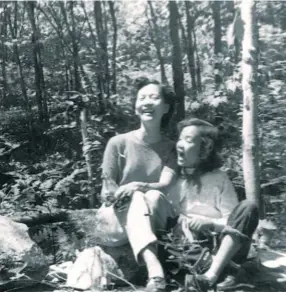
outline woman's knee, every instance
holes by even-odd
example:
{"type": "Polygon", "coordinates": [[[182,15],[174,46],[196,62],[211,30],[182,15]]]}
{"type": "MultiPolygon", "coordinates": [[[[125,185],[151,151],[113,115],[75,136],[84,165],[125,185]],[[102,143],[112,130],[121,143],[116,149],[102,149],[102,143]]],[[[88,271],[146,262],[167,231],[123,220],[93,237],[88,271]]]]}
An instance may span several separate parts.
{"type": "Polygon", "coordinates": [[[159,191],[155,190],[148,190],[144,195],[146,201],[149,207],[154,207],[158,206],[159,203],[161,199],[163,194],[159,191]]]}
{"type": "Polygon", "coordinates": [[[238,230],[249,237],[251,237],[256,228],[257,228],[259,220],[259,212],[258,208],[255,203],[249,200],[245,200],[241,202],[237,205],[237,206],[233,211],[228,220],[228,224],[227,225],[231,226],[233,228],[238,230]]]}
{"type": "Polygon", "coordinates": [[[258,221],[259,217],[259,210],[256,204],[250,200],[248,200],[246,199],[240,203],[241,213],[242,211],[245,215],[254,217],[254,220],[256,217],[258,221]]]}
{"type": "Polygon", "coordinates": [[[138,205],[142,205],[142,202],[143,204],[145,200],[144,199],[144,193],[139,191],[135,191],[132,196],[131,203],[130,202],[130,207],[133,206],[133,207],[138,205]]]}
{"type": "Polygon", "coordinates": [[[156,190],[151,190],[145,193],[139,191],[135,191],[132,197],[132,201],[131,205],[135,206],[145,204],[147,205],[149,209],[153,209],[157,207],[158,206],[160,201],[163,194],[160,192],[156,190]]]}

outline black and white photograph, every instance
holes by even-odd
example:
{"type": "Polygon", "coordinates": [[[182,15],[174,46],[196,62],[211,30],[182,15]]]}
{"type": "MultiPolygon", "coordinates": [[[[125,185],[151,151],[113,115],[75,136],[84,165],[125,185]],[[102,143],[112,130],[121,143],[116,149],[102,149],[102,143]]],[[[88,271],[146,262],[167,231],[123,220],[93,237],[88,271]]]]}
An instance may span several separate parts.
{"type": "Polygon", "coordinates": [[[101,291],[122,292],[286,292],[286,1],[262,0],[195,1],[191,0],[38,0],[34,1],[0,1],[0,292],[97,292],[101,291]]]}

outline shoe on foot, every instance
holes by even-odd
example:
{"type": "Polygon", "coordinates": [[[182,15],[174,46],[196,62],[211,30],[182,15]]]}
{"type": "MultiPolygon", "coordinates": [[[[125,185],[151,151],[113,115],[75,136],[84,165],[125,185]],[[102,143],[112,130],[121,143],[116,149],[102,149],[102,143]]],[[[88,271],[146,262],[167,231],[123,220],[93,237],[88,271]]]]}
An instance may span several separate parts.
{"type": "Polygon", "coordinates": [[[230,290],[236,287],[237,285],[237,278],[233,275],[228,275],[223,281],[217,284],[217,287],[219,291],[225,291],[230,290]]]}
{"type": "Polygon", "coordinates": [[[160,277],[154,277],[149,279],[147,285],[145,289],[145,292],[165,292],[166,288],[166,282],[164,278],[160,277]]]}
{"type": "Polygon", "coordinates": [[[187,291],[194,292],[192,291],[201,292],[206,292],[211,289],[214,289],[216,292],[216,285],[210,283],[208,279],[203,275],[194,275],[193,274],[191,283],[188,284],[190,285],[186,285],[185,290],[187,291]]]}
{"type": "Polygon", "coordinates": [[[217,284],[217,290],[220,291],[235,291],[236,289],[249,288],[249,289],[254,288],[254,285],[250,284],[245,275],[238,274],[234,275],[230,274],[221,282],[217,284]]]}

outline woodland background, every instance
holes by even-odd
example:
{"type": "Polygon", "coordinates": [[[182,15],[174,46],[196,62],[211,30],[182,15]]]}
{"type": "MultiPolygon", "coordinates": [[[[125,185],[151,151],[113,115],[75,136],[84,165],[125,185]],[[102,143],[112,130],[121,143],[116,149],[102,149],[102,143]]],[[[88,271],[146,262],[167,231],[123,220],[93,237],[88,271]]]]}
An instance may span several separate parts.
{"type": "MultiPolygon", "coordinates": [[[[222,134],[224,165],[234,183],[241,198],[244,196],[243,184],[241,131],[242,127],[241,46],[242,24],[236,13],[236,4],[232,1],[119,1],[32,1],[26,2],[0,1],[0,182],[0,215],[11,215],[18,212],[34,211],[48,213],[56,209],[78,209],[99,206],[98,196],[101,186],[101,172],[100,167],[105,146],[111,136],[134,129],[138,124],[132,108],[132,101],[135,97],[134,86],[136,78],[144,76],[164,81],[172,85],[177,96],[175,116],[166,133],[171,139],[176,140],[176,122],[190,116],[206,119],[220,128],[222,134]]],[[[286,147],[285,91],[286,63],[286,1],[256,1],[256,15],[259,43],[257,54],[258,64],[256,87],[258,99],[258,121],[262,194],[265,201],[267,216],[281,225],[275,214],[285,214],[286,147]]],[[[38,234],[39,240],[51,235],[60,243],[65,243],[65,232],[60,230],[55,234],[38,234]]],[[[76,243],[69,242],[64,253],[57,258],[54,254],[50,261],[55,262],[65,259],[76,243]]],[[[281,229],[274,245],[280,249],[286,249],[282,239],[286,232],[281,229]]]]}

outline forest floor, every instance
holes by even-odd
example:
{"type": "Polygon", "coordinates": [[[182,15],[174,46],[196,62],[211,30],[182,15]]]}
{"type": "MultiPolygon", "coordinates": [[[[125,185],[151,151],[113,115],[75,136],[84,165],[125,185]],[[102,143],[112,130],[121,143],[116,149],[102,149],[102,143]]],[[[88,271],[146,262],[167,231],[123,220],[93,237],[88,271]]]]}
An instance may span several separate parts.
{"type": "MultiPolygon", "coordinates": [[[[249,291],[258,292],[286,292],[286,193],[279,196],[272,197],[269,202],[269,212],[267,212],[267,218],[274,222],[277,228],[274,232],[270,241],[268,244],[270,250],[258,250],[257,256],[262,264],[259,269],[258,273],[254,272],[256,285],[244,285],[240,288],[234,289],[230,291],[243,292],[249,291]]],[[[60,286],[54,288],[40,285],[42,286],[20,288],[7,290],[2,292],[10,292],[14,291],[25,292],[74,292],[78,290],[64,288],[60,286]]],[[[113,289],[114,292],[130,292],[135,290],[130,287],[113,289]]],[[[136,287],[136,291],[144,291],[144,287],[136,287]]],[[[253,271],[247,271],[247,273],[253,274],[253,271]]],[[[51,284],[56,286],[56,284],[49,283],[51,284]]],[[[89,292],[95,292],[94,290],[89,292]]]]}

